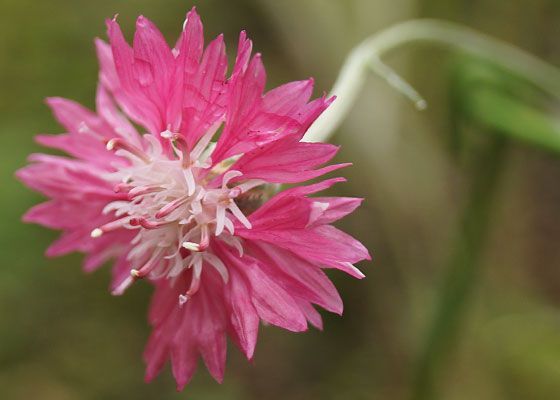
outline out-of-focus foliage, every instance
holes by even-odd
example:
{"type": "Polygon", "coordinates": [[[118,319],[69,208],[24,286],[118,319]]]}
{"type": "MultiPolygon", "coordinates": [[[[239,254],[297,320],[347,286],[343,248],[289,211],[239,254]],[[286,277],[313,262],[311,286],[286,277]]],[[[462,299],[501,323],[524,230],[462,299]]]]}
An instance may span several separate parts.
{"type": "MultiPolygon", "coordinates": [[[[462,59],[457,65],[450,91],[452,95],[451,101],[455,106],[454,110],[464,115],[453,114],[454,123],[466,118],[484,128],[503,135],[507,140],[518,141],[524,145],[533,146],[560,156],[560,120],[548,109],[557,99],[549,99],[536,88],[531,87],[523,81],[523,77],[513,76],[499,69],[494,68],[483,60],[471,61],[462,59]]],[[[453,135],[455,140],[459,139],[457,135],[453,135]]]]}
{"type": "MultiPolygon", "coordinates": [[[[33,134],[62,132],[42,100],[48,96],[64,96],[93,108],[97,70],[92,38],[105,36],[104,19],[117,13],[125,34],[130,40],[136,16],[141,13],[153,20],[171,43],[178,34],[185,15],[193,4],[182,1],[69,1],[2,0],[0,4],[0,179],[3,187],[0,205],[2,256],[0,266],[0,397],[8,399],[190,398],[203,399],[409,399],[419,358],[426,340],[461,217],[476,179],[477,162],[490,139],[500,137],[507,142],[494,191],[487,240],[483,241],[475,281],[460,318],[455,345],[448,349],[435,378],[444,399],[560,399],[560,183],[560,104],[514,77],[479,60],[461,58],[431,47],[408,46],[385,60],[404,75],[427,98],[430,108],[421,114],[383,82],[373,76],[333,142],[344,145],[337,160],[355,164],[344,172],[350,182],[335,189],[341,194],[367,198],[362,208],[342,222],[343,228],[365,242],[375,260],[360,266],[367,276],[363,282],[332,272],[346,305],[343,318],[324,313],[326,330],[294,334],[271,327],[262,328],[254,362],[248,363],[231,345],[224,385],[216,384],[202,366],[184,392],[177,395],[169,369],[151,384],[144,385],[141,353],[149,332],[145,316],[151,290],[148,284],[139,284],[123,297],[109,296],[109,267],[85,277],[80,269],[80,255],[45,260],[42,253],[57,234],[41,227],[21,224],[20,215],[42,199],[12,178],[29,153],[43,150],[32,141],[33,134]]],[[[532,2],[445,0],[350,1],[200,0],[197,5],[208,41],[223,31],[229,48],[235,48],[239,31],[245,28],[264,58],[270,87],[291,80],[316,77],[316,95],[329,90],[348,51],[364,37],[393,23],[415,17],[436,17],[456,21],[513,43],[559,66],[560,5],[555,0],[536,0],[532,2]]]]}

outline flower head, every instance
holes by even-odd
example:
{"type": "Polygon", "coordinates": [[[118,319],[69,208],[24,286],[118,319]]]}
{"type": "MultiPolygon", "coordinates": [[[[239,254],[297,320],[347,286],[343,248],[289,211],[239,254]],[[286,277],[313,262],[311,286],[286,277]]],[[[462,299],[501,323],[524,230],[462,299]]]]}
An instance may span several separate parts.
{"type": "Polygon", "coordinates": [[[191,379],[200,353],[212,375],[222,381],[226,355],[226,332],[250,360],[253,355],[260,320],[294,331],[305,331],[308,322],[321,329],[321,318],[312,303],[336,313],[342,313],[341,297],[321,269],[335,267],[359,278],[364,277],[352,264],[370,257],[362,244],[328,224],[355,210],[361,199],[309,196],[343,179],[337,178],[278,192],[278,184],[304,182],[347,165],[341,164],[318,168],[333,157],[338,148],[329,144],[299,142],[310,125],[333,99],[319,98],[309,102],[313,87],[313,80],[288,83],[264,94],[265,72],[259,55],[251,56],[251,42],[242,31],[233,72],[226,78],[227,63],[222,35],[204,47],[202,25],[194,9],[189,13],[175,47],[170,49],[155,26],[143,16],[139,18],[132,48],[126,42],[115,19],[107,21],[110,44],[95,40],[101,68],[96,114],[69,100],[54,97],[47,100],[59,122],[67,129],[67,134],[37,136],[39,143],[68,152],[71,157],[36,154],[29,158],[34,163],[17,172],[19,179],[51,199],[29,210],[23,219],[64,231],[61,237],[46,250],[49,257],[79,250],[87,254],[83,267],[90,272],[110,258],[117,259],[113,271],[112,293],[121,295],[134,281],[144,278],[156,285],[148,319],[154,328],[145,352],[147,381],[152,380],[169,358],[180,389],[191,379]],[[141,136],[131,121],[142,129],[141,136]]]}

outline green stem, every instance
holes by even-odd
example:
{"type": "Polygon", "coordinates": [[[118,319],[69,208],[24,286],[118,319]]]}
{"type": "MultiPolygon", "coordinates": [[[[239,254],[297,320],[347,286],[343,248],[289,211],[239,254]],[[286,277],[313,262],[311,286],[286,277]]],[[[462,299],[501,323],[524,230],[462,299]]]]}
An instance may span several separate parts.
{"type": "Polygon", "coordinates": [[[500,137],[490,137],[491,142],[479,161],[476,168],[472,175],[475,179],[460,224],[460,229],[447,264],[445,270],[438,296],[434,318],[429,328],[427,339],[420,356],[413,389],[413,400],[433,400],[437,398],[436,384],[441,376],[440,372],[456,341],[468,301],[477,281],[480,265],[479,261],[490,222],[491,214],[492,199],[503,160],[505,147],[505,139],[500,137]]]}
{"type": "Polygon", "coordinates": [[[413,88],[396,73],[381,61],[381,56],[407,43],[420,42],[431,42],[441,46],[460,49],[470,54],[487,59],[500,66],[511,71],[527,80],[551,95],[560,98],[560,70],[553,66],[522,50],[507,43],[462,26],[448,22],[435,20],[413,20],[395,25],[368,38],[351,51],[342,68],[330,94],[337,96],[337,100],[319,117],[306,133],[304,140],[311,142],[324,142],[328,140],[351,109],[371,69],[385,79],[388,83],[413,101],[420,110],[426,107],[426,102],[413,88]]]}

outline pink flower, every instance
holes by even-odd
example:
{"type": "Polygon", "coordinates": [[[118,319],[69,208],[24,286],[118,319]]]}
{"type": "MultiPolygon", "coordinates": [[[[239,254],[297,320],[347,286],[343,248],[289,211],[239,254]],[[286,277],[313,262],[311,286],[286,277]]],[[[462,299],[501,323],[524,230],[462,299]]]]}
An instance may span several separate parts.
{"type": "Polygon", "coordinates": [[[250,56],[252,44],[242,31],[233,73],[226,79],[227,63],[222,35],[204,47],[202,25],[194,9],[189,14],[175,47],[170,49],[155,26],[143,16],[138,19],[133,48],[126,43],[115,19],[107,22],[110,44],[95,40],[101,68],[96,114],[69,100],[54,97],[47,100],[59,122],[68,130],[68,134],[37,136],[40,144],[66,151],[72,158],[40,154],[30,156],[32,164],[16,172],[19,179],[51,199],[31,209],[23,218],[65,232],[46,252],[51,257],[78,250],[87,254],[83,268],[89,272],[110,258],[116,258],[111,292],[121,294],[135,281],[146,276],[156,287],[149,314],[153,330],[144,355],[147,364],[146,381],[152,380],[169,358],[180,390],[192,377],[200,352],[212,376],[222,382],[226,355],[226,332],[248,358],[252,359],[260,320],[293,331],[306,331],[308,322],[321,330],[322,320],[312,303],[339,314],[343,311],[341,299],[322,269],[335,267],[361,279],[363,275],[353,264],[370,256],[359,242],[328,224],[355,210],[361,199],[329,197],[307,197],[345,179],[337,178],[276,193],[278,184],[304,182],[347,165],[341,164],[318,168],[333,157],[338,148],[329,144],[299,142],[310,125],[333,99],[319,98],[310,102],[313,80],[288,83],[264,94],[265,74],[260,55],[250,56]],[[129,119],[148,132],[141,136],[129,119]]]}

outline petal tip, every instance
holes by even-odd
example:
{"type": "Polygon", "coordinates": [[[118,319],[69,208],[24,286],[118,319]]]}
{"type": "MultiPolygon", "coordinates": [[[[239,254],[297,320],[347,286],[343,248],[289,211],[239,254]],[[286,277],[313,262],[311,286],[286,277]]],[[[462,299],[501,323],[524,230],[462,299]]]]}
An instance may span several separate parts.
{"type": "Polygon", "coordinates": [[[144,376],[144,381],[145,383],[149,383],[154,379],[155,375],[147,371],[144,376]]]}
{"type": "Polygon", "coordinates": [[[141,14],[142,15],[139,15],[136,21],[136,28],[145,28],[148,24],[150,22],[146,17],[141,14]]]}
{"type": "Polygon", "coordinates": [[[21,216],[21,221],[25,223],[34,223],[35,221],[34,222],[32,211],[34,209],[29,209],[25,214],[21,216]]]}

